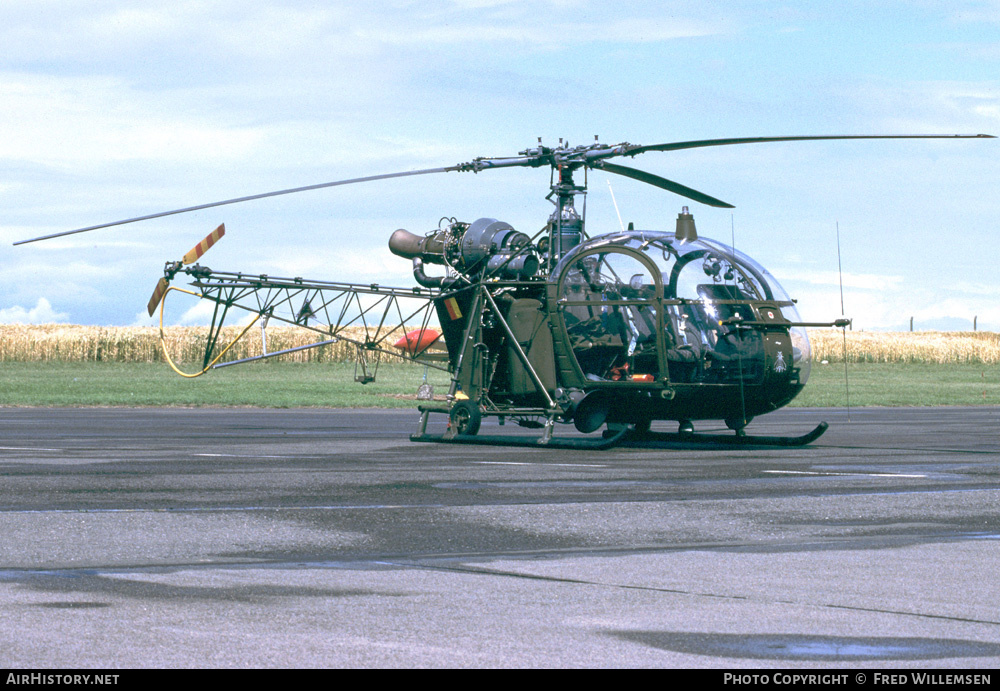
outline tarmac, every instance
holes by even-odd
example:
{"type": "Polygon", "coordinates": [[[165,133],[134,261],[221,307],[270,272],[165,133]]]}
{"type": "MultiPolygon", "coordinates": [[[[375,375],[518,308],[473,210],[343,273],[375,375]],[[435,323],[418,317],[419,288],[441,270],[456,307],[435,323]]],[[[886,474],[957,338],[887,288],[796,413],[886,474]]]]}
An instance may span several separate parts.
{"type": "MultiPolygon", "coordinates": [[[[635,667],[753,669],[997,668],[1000,664],[1000,407],[948,408],[783,409],[751,423],[750,434],[798,436],[826,420],[831,428],[815,442],[802,448],[635,445],[599,451],[410,442],[419,420],[414,411],[298,409],[1,408],[0,424],[0,668],[19,669],[378,667],[635,667]]],[[[487,420],[482,434],[537,436],[538,432],[487,420]]],[[[722,425],[698,424],[698,431],[726,433],[722,425]]]]}

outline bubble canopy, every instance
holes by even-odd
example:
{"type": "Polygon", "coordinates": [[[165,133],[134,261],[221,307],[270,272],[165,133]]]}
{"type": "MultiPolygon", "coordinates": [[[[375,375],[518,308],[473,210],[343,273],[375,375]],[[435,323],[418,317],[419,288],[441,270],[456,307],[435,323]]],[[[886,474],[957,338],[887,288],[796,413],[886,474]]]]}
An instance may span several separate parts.
{"type": "Polygon", "coordinates": [[[562,258],[552,273],[568,333],[576,334],[574,351],[583,372],[591,381],[615,376],[585,345],[621,341],[622,351],[609,367],[628,374],[660,376],[668,366],[670,381],[693,383],[732,383],[734,377],[751,384],[781,375],[794,378],[794,384],[804,385],[809,373],[811,353],[805,329],[792,325],[801,321],[792,300],[772,275],[753,258],[711,239],[678,240],[672,232],[634,230],[602,236],[580,244],[562,258]],[[767,347],[768,334],[786,333],[786,352],[767,347]]]}

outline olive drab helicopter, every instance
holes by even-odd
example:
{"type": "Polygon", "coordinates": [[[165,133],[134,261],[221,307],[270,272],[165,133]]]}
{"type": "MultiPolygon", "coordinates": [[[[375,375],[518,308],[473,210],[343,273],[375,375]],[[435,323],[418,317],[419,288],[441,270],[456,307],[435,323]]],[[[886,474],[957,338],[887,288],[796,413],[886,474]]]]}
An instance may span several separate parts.
{"type": "Polygon", "coordinates": [[[416,287],[398,288],[217,271],[196,263],[226,231],[221,225],[179,261],[168,261],[147,307],[151,316],[159,306],[161,329],[167,294],[177,289],[215,304],[200,372],[181,372],[164,352],[173,369],[186,376],[197,376],[211,369],[344,341],[355,345],[355,378],[363,383],[373,380],[381,357],[390,355],[448,371],[451,385],[443,403],[422,403],[414,440],[606,448],[630,439],[782,445],[809,444],[825,431],[826,423],[799,437],[764,437],[745,434],[750,420],[788,404],[807,383],[812,358],[805,327],[847,326],[845,319],[822,323],[802,323],[793,302],[766,268],[730,246],[698,236],[690,207],[681,207],[673,231],[629,228],[603,235],[589,235],[575,199],[586,196],[588,170],[629,177],[711,207],[733,208],[730,204],[657,175],[614,163],[610,159],[702,147],[807,140],[993,137],[980,135],[870,135],[763,137],[690,141],[640,146],[626,143],[544,146],[541,142],[509,158],[480,158],[452,166],[348,179],[215,202],[44,236],[18,244],[213,207],[317,189],[410,176],[451,172],[482,172],[511,167],[549,168],[552,215],[533,236],[491,216],[469,221],[446,218],[424,236],[399,228],[387,240],[392,253],[411,262],[416,287]],[[255,315],[240,337],[259,320],[294,324],[317,333],[315,344],[226,362],[221,327],[232,309],[255,315]],[[484,416],[538,430],[537,436],[478,434],[484,416]],[[732,434],[695,433],[694,422],[721,419],[732,434]],[[554,436],[556,423],[570,423],[584,435],[606,428],[600,436],[554,436]],[[447,418],[444,434],[428,434],[429,417],[440,413],[447,418]],[[677,433],[652,432],[649,425],[656,420],[676,421],[677,433]],[[179,273],[190,279],[191,290],[170,286],[179,273]]]}

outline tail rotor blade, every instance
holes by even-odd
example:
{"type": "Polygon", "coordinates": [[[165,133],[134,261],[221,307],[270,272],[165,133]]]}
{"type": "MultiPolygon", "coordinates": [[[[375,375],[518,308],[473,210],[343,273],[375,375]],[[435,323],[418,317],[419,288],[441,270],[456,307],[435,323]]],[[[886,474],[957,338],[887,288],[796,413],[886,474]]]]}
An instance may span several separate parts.
{"type": "Polygon", "coordinates": [[[225,224],[221,224],[210,233],[187,253],[184,256],[181,262],[169,262],[167,267],[166,276],[160,278],[147,305],[148,312],[151,317],[162,300],[169,286],[169,280],[167,276],[173,277],[174,273],[183,265],[190,265],[199,259],[220,239],[225,235],[225,224]]]}
{"type": "Polygon", "coordinates": [[[158,282],[148,303],[148,313],[151,318],[156,309],[159,305],[169,285],[169,281],[165,277],[161,277],[158,282]]]}
{"type": "Polygon", "coordinates": [[[220,225],[187,253],[184,256],[182,261],[185,266],[193,263],[206,253],[225,233],[225,228],[224,223],[220,225]]]}

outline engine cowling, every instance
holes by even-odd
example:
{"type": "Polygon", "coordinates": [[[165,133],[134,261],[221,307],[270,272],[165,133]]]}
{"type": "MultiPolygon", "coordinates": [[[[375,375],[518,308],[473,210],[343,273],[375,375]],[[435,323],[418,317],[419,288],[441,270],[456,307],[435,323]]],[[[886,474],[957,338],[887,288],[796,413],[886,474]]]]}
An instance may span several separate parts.
{"type": "Polygon", "coordinates": [[[471,224],[457,222],[422,237],[403,229],[396,230],[389,239],[389,250],[398,256],[413,260],[415,278],[424,285],[441,285],[441,279],[432,278],[423,273],[423,262],[449,266],[468,276],[482,274],[509,280],[528,280],[537,273],[540,263],[529,237],[506,223],[492,218],[482,218],[471,224]]]}

